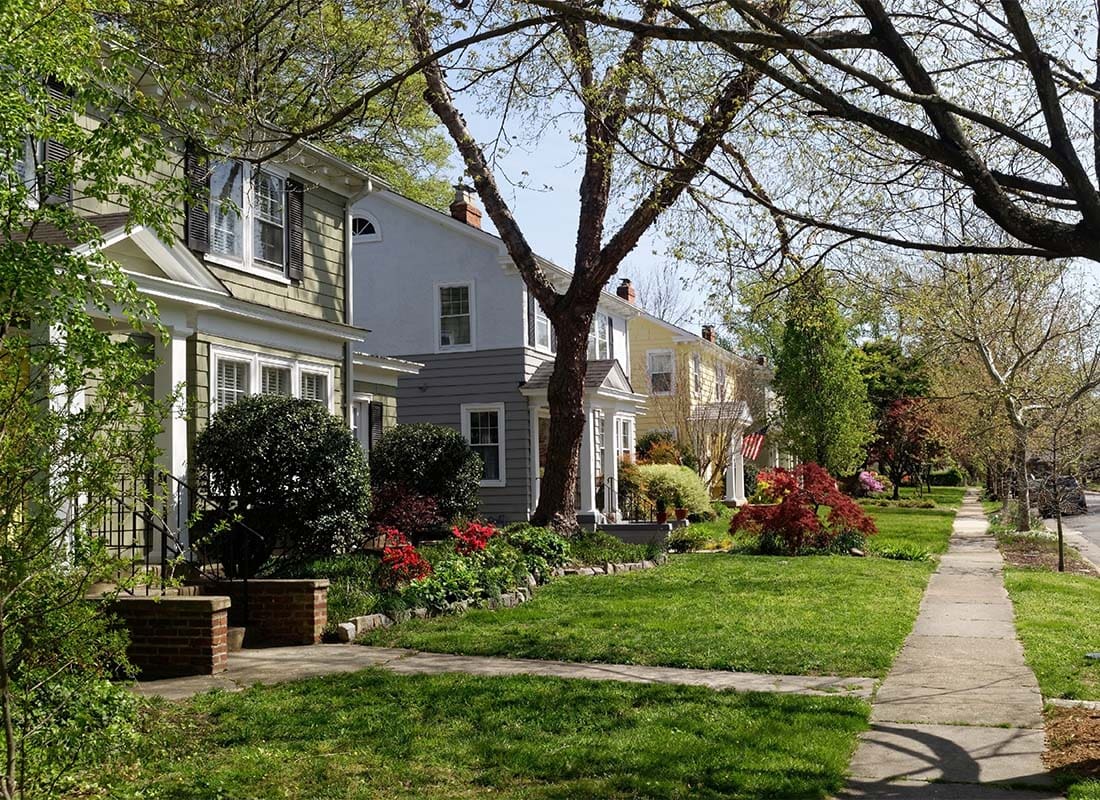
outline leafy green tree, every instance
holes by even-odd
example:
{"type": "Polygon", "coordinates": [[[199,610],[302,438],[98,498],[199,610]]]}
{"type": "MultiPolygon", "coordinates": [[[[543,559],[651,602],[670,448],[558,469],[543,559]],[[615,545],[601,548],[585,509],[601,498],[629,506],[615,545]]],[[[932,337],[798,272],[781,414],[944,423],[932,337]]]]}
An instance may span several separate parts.
{"type": "Polygon", "coordinates": [[[856,352],[859,369],[867,387],[867,395],[877,421],[883,419],[895,402],[907,398],[926,397],[930,391],[931,379],[922,359],[906,353],[896,339],[882,338],[864,343],[856,352]]]}
{"type": "Polygon", "coordinates": [[[867,389],[858,368],[855,349],[848,339],[846,323],[829,293],[823,270],[816,269],[807,273],[788,292],[784,330],[776,360],[775,387],[781,398],[780,437],[788,451],[800,461],[817,463],[836,475],[855,469],[863,459],[864,447],[871,438],[871,408],[867,398],[867,389]]]}
{"type": "MultiPolygon", "coordinates": [[[[111,631],[99,608],[83,601],[92,582],[117,579],[117,565],[94,534],[121,479],[149,468],[160,412],[147,394],[150,339],[157,332],[155,308],[140,298],[126,274],[100,251],[101,231],[82,217],[86,209],[128,209],[130,223],[166,232],[183,190],[169,181],[130,179],[149,175],[166,157],[164,135],[153,114],[161,101],[132,89],[131,70],[146,67],[126,48],[126,30],[114,29],[83,3],[7,0],[0,8],[0,168],[0,784],[2,800],[66,794],[65,775],[81,765],[104,764],[137,733],[130,723],[133,699],[109,679],[125,667],[125,637],[111,631]],[[88,124],[83,111],[94,108],[110,114],[110,125],[88,124]],[[102,58],[107,40],[121,46],[116,58],[102,58]]],[[[109,0],[98,5],[105,12],[117,10],[109,0]]]]}

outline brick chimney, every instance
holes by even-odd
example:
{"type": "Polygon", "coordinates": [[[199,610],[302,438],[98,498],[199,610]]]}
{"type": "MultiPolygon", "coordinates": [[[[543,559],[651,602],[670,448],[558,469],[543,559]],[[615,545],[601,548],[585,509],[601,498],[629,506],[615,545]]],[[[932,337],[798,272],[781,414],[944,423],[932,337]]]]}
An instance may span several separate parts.
{"type": "Polygon", "coordinates": [[[703,339],[709,342],[715,342],[715,330],[713,325],[706,324],[702,326],[701,335],[703,339]]]}
{"type": "Polygon", "coordinates": [[[455,192],[455,197],[449,208],[452,217],[470,226],[480,229],[483,213],[474,200],[474,189],[464,184],[460,183],[454,186],[455,192]]]}
{"type": "Polygon", "coordinates": [[[630,279],[623,278],[616,290],[616,295],[631,304],[635,304],[636,300],[636,293],[633,287],[630,279]]]}

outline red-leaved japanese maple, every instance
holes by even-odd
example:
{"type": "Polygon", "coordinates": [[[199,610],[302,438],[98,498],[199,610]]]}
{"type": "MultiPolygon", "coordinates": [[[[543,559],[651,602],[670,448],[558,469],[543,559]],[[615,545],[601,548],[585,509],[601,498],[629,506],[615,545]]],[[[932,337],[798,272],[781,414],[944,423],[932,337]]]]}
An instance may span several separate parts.
{"type": "Polygon", "coordinates": [[[780,468],[764,471],[758,476],[756,497],[760,502],[742,507],[733,517],[730,528],[732,533],[749,532],[759,536],[759,549],[764,553],[793,554],[818,551],[841,551],[860,546],[866,537],[877,532],[874,522],[852,498],[840,491],[835,480],[825,469],[814,463],[804,463],[792,471],[780,468]]]}

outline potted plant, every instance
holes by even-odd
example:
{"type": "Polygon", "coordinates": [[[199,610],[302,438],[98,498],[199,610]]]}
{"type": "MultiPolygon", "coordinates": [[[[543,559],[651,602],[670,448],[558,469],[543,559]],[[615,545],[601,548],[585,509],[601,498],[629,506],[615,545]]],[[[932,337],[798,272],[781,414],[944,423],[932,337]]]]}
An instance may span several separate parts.
{"type": "Polygon", "coordinates": [[[666,503],[663,497],[659,497],[655,500],[656,514],[656,521],[660,524],[665,524],[668,520],[668,513],[666,503]]]}
{"type": "Polygon", "coordinates": [[[665,524],[668,520],[668,508],[678,506],[678,492],[673,482],[663,475],[659,475],[647,480],[645,488],[646,494],[656,507],[656,519],[659,524],[665,524]]]}
{"type": "Polygon", "coordinates": [[[672,497],[675,510],[675,517],[679,522],[687,519],[689,513],[689,509],[685,507],[684,493],[678,487],[673,489],[672,493],[672,497]]]}

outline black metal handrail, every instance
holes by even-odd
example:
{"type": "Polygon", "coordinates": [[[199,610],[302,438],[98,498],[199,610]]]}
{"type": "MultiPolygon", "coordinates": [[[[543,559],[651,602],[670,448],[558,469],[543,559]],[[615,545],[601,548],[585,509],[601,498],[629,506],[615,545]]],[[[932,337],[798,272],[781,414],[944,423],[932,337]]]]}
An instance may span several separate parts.
{"type": "Polygon", "coordinates": [[[622,520],[626,522],[652,522],[656,520],[657,509],[655,503],[643,493],[635,487],[620,483],[617,494],[619,514],[622,520]]]}

